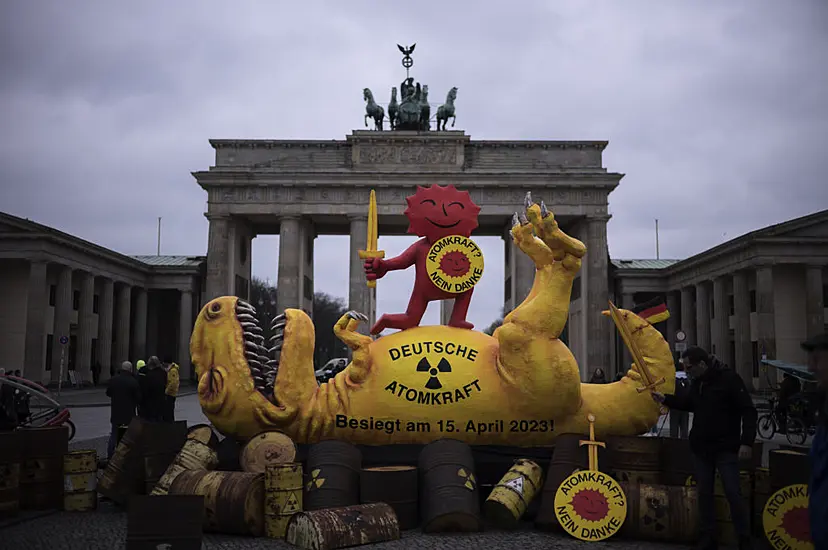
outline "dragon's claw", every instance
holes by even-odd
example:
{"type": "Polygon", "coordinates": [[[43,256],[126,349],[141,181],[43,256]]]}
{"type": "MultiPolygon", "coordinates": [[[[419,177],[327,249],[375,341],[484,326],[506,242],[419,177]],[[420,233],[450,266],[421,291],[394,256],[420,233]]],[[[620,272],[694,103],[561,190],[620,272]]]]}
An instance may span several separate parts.
{"type": "Polygon", "coordinates": [[[547,208],[544,201],[541,201],[540,206],[541,212],[541,216],[542,218],[546,218],[550,213],[547,208]]]}
{"type": "Polygon", "coordinates": [[[369,318],[364,314],[360,312],[354,310],[350,310],[345,314],[351,319],[356,320],[364,322],[368,322],[369,318]]]}
{"type": "Polygon", "coordinates": [[[528,209],[534,204],[531,197],[531,191],[530,191],[525,194],[524,201],[524,205],[526,209],[528,209]]]}
{"type": "Polygon", "coordinates": [[[517,213],[516,211],[513,215],[512,220],[512,226],[513,228],[519,226],[520,224],[519,218],[517,213]]]}
{"type": "Polygon", "coordinates": [[[520,221],[521,225],[525,225],[529,224],[529,220],[526,215],[526,214],[522,212],[518,214],[519,216],[520,221]]]}

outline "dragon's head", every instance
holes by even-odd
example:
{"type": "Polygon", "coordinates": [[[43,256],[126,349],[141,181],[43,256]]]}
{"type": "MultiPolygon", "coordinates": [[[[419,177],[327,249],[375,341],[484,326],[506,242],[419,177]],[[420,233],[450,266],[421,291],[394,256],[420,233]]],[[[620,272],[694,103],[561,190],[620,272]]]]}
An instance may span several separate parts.
{"type": "Polygon", "coordinates": [[[297,412],[299,404],[313,392],[316,388],[312,360],[315,337],[313,323],[301,311],[289,309],[273,320],[274,335],[271,340],[272,348],[267,348],[253,306],[238,298],[226,296],[212,300],[203,307],[196,320],[190,342],[190,351],[198,379],[198,395],[204,413],[221,432],[235,434],[241,437],[251,437],[255,429],[281,428],[289,424],[297,412]],[[280,372],[279,362],[288,357],[293,367],[280,372]],[[255,418],[257,426],[251,426],[249,418],[255,418]]]}

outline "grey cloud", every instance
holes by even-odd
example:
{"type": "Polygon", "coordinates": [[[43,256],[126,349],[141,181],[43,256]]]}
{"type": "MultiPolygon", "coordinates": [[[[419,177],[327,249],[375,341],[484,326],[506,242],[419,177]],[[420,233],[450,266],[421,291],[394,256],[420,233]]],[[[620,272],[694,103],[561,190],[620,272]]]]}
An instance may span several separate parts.
{"type": "MultiPolygon", "coordinates": [[[[339,138],[362,125],[362,87],[369,86],[382,103],[404,76],[395,44],[417,43],[413,76],[430,87],[432,102],[442,102],[451,85],[459,88],[457,125],[476,139],[608,139],[604,165],[627,175],[611,197],[610,248],[615,257],[645,257],[654,255],[654,218],[660,218],[662,258],[688,256],[749,230],[828,207],[824,147],[828,137],[828,76],[820,69],[828,64],[828,7],[820,0],[790,4],[764,0],[735,0],[727,2],[477,2],[472,10],[464,3],[420,2],[410,9],[383,2],[228,3],[146,1],[128,4],[89,0],[70,2],[6,2],[0,5],[0,119],[0,209],[41,221],[126,253],[154,252],[156,216],[164,216],[163,252],[203,253],[206,246],[205,195],[189,174],[213,163],[208,138],[339,138]]],[[[480,238],[487,260],[486,274],[475,294],[471,320],[483,327],[500,312],[502,240],[480,238]]],[[[345,296],[347,253],[339,240],[321,237],[317,242],[317,290],[345,296]]],[[[389,275],[379,290],[380,311],[402,311],[407,304],[410,273],[389,275]]],[[[254,245],[254,271],[275,278],[279,239],[269,237],[254,245]]],[[[387,249],[401,251],[412,238],[388,237],[387,249]]],[[[437,323],[436,309],[431,308],[425,322],[437,323]]]]}

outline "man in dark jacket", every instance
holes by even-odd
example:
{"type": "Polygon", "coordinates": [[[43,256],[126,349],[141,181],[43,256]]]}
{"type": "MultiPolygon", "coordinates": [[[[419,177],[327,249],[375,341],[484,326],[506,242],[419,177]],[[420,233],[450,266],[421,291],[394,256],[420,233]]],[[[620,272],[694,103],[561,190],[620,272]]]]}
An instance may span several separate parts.
{"type": "Polygon", "coordinates": [[[689,390],[679,395],[666,395],[656,392],[652,393],[654,400],[670,408],[694,413],[693,425],[689,435],[689,443],[694,456],[700,521],[700,549],[712,550],[717,548],[717,528],[714,513],[714,487],[716,470],[718,469],[729,505],[734,526],[739,539],[739,549],[751,548],[749,513],[740,493],[739,461],[750,459],[756,434],[757,413],[751,397],[740,376],[701,348],[693,346],[688,348],[682,355],[682,361],[688,374],[692,380],[689,390]]]}
{"type": "Polygon", "coordinates": [[[132,373],[132,364],[128,361],[124,361],[121,366],[120,372],[110,379],[107,387],[106,394],[111,400],[111,432],[107,448],[108,458],[112,458],[116,445],[119,426],[128,425],[136,415],[136,409],[141,400],[141,394],[139,385],[132,373]]]}
{"type": "Polygon", "coordinates": [[[828,399],[826,395],[828,388],[828,334],[822,334],[804,342],[802,346],[808,353],[808,369],[815,374],[821,396],[821,407],[817,417],[818,427],[811,448],[811,461],[812,471],[809,486],[809,507],[811,536],[815,549],[828,548],[828,495],[828,399]]]}
{"type": "Polygon", "coordinates": [[[167,374],[158,358],[153,355],[147,362],[146,366],[143,370],[147,372],[139,376],[141,387],[142,398],[141,405],[141,416],[147,420],[159,422],[163,420],[166,403],[166,392],[167,374]]]}

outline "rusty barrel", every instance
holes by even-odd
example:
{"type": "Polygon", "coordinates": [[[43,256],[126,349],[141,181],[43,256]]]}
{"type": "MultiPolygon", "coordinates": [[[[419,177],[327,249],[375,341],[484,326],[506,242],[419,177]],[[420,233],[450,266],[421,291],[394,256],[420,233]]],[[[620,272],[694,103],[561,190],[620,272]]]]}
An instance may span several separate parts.
{"type": "Polygon", "coordinates": [[[151,494],[156,496],[167,494],[174,479],[182,472],[190,470],[214,470],[218,464],[218,457],[217,452],[206,444],[197,439],[187,439],[182,448],[156,484],[151,494]]]}
{"type": "Polygon", "coordinates": [[[796,484],[808,484],[811,474],[811,462],[808,454],[796,450],[782,449],[774,449],[769,452],[768,461],[770,481],[770,492],[771,494],[784,487],[796,484]]]}
{"type": "Polygon", "coordinates": [[[143,493],[144,489],[144,467],[141,447],[146,427],[149,423],[136,416],[131,422],[118,443],[114,452],[98,482],[97,489],[98,493],[121,505],[125,505],[130,496],[143,493]]]}
{"type": "Polygon", "coordinates": [[[659,541],[665,543],[692,543],[696,541],[700,527],[698,515],[698,501],[695,487],[683,486],[651,485],[625,482],[620,484],[627,497],[627,515],[619,534],[636,539],[659,541]]]}
{"type": "Polygon", "coordinates": [[[682,486],[686,485],[687,479],[694,475],[695,471],[694,459],[690,448],[688,439],[672,438],[666,437],[661,439],[660,456],[661,482],[666,485],[682,486]]]}
{"type": "Polygon", "coordinates": [[[204,497],[204,530],[218,533],[259,536],[264,536],[264,474],[218,471],[191,470],[180,473],[173,481],[169,491],[169,495],[199,495],[204,497]]]}
{"type": "Polygon", "coordinates": [[[145,494],[151,494],[158,482],[181,450],[187,439],[187,421],[177,421],[175,422],[158,422],[148,423],[142,447],[145,487],[145,494]]]}
{"type": "Polygon", "coordinates": [[[373,544],[400,539],[400,529],[393,509],[386,503],[373,503],[337,508],[304,512],[295,515],[289,523],[286,538],[287,542],[301,549],[314,550],[331,550],[367,544],[373,544]]]}
{"type": "Polygon", "coordinates": [[[418,472],[416,467],[401,465],[364,468],[360,476],[360,498],[362,504],[367,504],[383,502],[391,506],[397,517],[400,529],[405,530],[417,528],[419,521],[418,498],[418,472]]]}
{"type": "Polygon", "coordinates": [[[297,455],[297,447],[290,437],[279,431],[268,431],[259,434],[250,439],[243,447],[240,457],[240,464],[243,471],[254,473],[264,473],[268,465],[275,464],[285,464],[294,462],[297,455]]]}
{"type": "Polygon", "coordinates": [[[360,451],[354,446],[346,442],[334,440],[327,440],[313,445],[308,452],[305,474],[305,486],[304,501],[305,509],[310,511],[335,507],[348,506],[359,504],[360,475],[362,459],[360,451]]]}
{"type": "Polygon", "coordinates": [[[500,529],[513,529],[517,527],[521,518],[534,498],[539,493],[543,474],[540,466],[536,463],[527,459],[518,459],[515,464],[503,477],[488,497],[484,505],[484,515],[487,521],[500,529]]]}
{"type": "Polygon", "coordinates": [[[481,531],[483,527],[480,511],[480,504],[472,450],[465,442],[452,439],[441,439],[426,445],[420,453],[418,460],[419,473],[421,477],[419,498],[423,532],[429,533],[444,532],[474,532],[481,531]]]}
{"type": "Polygon", "coordinates": [[[151,550],[160,549],[189,550],[202,550],[204,505],[204,498],[200,496],[186,495],[140,496],[130,497],[127,519],[126,550],[151,550]]]}
{"type": "Polygon", "coordinates": [[[67,426],[56,426],[54,427],[28,428],[19,430],[21,441],[20,496],[20,508],[25,509],[36,510],[59,509],[63,508],[63,457],[68,451],[68,438],[69,432],[67,426]]]}
{"type": "Polygon", "coordinates": [[[289,463],[287,464],[271,464],[266,467],[265,476],[264,517],[266,536],[270,538],[285,538],[288,523],[293,516],[303,510],[303,469],[301,463],[289,463]]]}
{"type": "Polygon", "coordinates": [[[218,437],[212,428],[209,424],[197,424],[188,428],[187,435],[187,439],[194,439],[214,449],[218,449],[219,442],[218,437]]]}
{"type": "Polygon", "coordinates": [[[95,510],[97,506],[97,450],[92,449],[72,451],[66,454],[63,460],[64,487],[63,510],[82,512],[95,510]]]}
{"type": "MultiPolygon", "coordinates": [[[[557,530],[560,526],[555,514],[554,503],[556,494],[562,482],[574,472],[588,469],[588,451],[587,446],[581,446],[579,442],[589,438],[581,434],[568,433],[559,435],[556,439],[551,461],[547,470],[541,496],[541,501],[535,521],[536,528],[547,530],[557,530]]],[[[598,446],[598,466],[600,471],[608,474],[610,470],[605,449],[598,446]]]]}
{"type": "Polygon", "coordinates": [[[636,436],[612,436],[607,439],[607,449],[615,479],[621,482],[640,483],[654,485],[661,483],[660,465],[661,460],[661,438],[636,436]]]}
{"type": "Polygon", "coordinates": [[[11,431],[7,432],[0,432],[0,519],[16,516],[19,512],[20,504],[20,473],[21,451],[21,439],[18,431],[11,431]]]}

